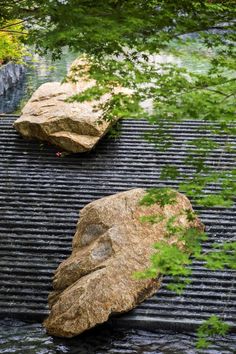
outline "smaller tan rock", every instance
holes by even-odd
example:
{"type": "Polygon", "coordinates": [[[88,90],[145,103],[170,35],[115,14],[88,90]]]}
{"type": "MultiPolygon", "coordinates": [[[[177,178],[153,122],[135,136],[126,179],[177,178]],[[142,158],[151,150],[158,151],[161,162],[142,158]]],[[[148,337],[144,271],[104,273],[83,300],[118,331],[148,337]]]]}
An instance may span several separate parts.
{"type": "MultiPolygon", "coordinates": [[[[97,105],[107,102],[113,96],[109,93],[106,93],[98,100],[82,102],[67,102],[67,98],[81,93],[87,89],[96,85],[96,81],[88,78],[89,63],[83,58],[77,60],[73,63],[69,72],[67,83],[52,82],[41,85],[32,96],[23,109],[21,117],[16,120],[14,124],[15,129],[24,137],[28,139],[37,139],[49,142],[67,151],[77,153],[91,150],[108,130],[116,120],[115,116],[113,122],[101,121],[103,111],[96,109],[97,105]]],[[[126,94],[131,94],[130,90],[117,87],[113,92],[115,93],[122,92],[126,94]]]]}
{"type": "Polygon", "coordinates": [[[202,225],[198,219],[190,223],[187,219],[185,214],[181,213],[184,209],[192,209],[190,202],[185,196],[176,192],[176,203],[172,205],[165,205],[162,209],[157,203],[150,206],[142,206],[138,203],[146,193],[144,189],[134,189],[94,201],[82,209],[73,242],[73,248],[71,256],[58,267],[53,280],[54,291],[49,296],[50,315],[44,324],[49,334],[66,337],[71,337],[79,334],[86,330],[106,321],[110,315],[129,311],[145,299],[155,293],[160,285],[160,279],[134,280],[135,271],[144,271],[150,264],[150,257],[153,252],[153,244],[164,239],[169,243],[177,243],[181,248],[185,246],[174,236],[167,238],[165,225],[167,220],[172,216],[176,216],[175,225],[187,228],[193,226],[203,230],[202,225]],[[153,215],[161,216],[165,219],[155,224],[140,222],[140,216],[153,215]]]}

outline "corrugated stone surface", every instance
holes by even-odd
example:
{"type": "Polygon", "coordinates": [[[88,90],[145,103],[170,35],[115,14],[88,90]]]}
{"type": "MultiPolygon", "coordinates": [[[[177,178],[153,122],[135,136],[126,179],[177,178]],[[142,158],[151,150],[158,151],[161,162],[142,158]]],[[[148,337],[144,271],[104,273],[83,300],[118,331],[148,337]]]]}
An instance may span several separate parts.
{"type": "MultiPolygon", "coordinates": [[[[210,136],[206,129],[200,132],[199,128],[205,123],[185,122],[178,125],[172,130],[176,138],[172,147],[166,152],[159,152],[150,144],[140,137],[144,132],[153,128],[143,121],[123,121],[121,136],[116,140],[106,139],[100,142],[95,151],[82,155],[76,155],[59,158],[55,157],[57,150],[50,146],[43,146],[36,142],[28,142],[19,137],[11,127],[15,118],[9,117],[0,120],[0,235],[1,239],[0,256],[0,316],[41,319],[48,313],[47,297],[51,287],[51,277],[60,262],[70,254],[72,238],[80,209],[93,200],[121,191],[137,187],[166,186],[177,187],[177,182],[160,181],[160,168],[172,161],[179,167],[183,166],[183,159],[188,148],[186,143],[191,137],[210,136]]],[[[236,294],[235,284],[236,272],[231,270],[221,271],[208,271],[201,262],[193,262],[192,282],[182,296],[177,296],[163,287],[156,295],[128,314],[115,319],[116,324],[137,327],[188,329],[199,323],[211,314],[222,314],[225,319],[236,327],[236,310],[235,306],[236,294]]],[[[236,229],[236,208],[224,209],[218,208],[206,209],[197,207],[196,209],[207,228],[209,239],[203,247],[207,251],[212,243],[234,238],[236,229]]],[[[209,165],[222,169],[235,166],[235,156],[227,152],[221,153],[219,148],[209,158],[209,165]]],[[[219,136],[216,140],[221,143],[224,138],[219,136]]],[[[170,280],[165,277],[165,283],[170,280]]],[[[191,170],[186,170],[190,175],[191,170]]]]}

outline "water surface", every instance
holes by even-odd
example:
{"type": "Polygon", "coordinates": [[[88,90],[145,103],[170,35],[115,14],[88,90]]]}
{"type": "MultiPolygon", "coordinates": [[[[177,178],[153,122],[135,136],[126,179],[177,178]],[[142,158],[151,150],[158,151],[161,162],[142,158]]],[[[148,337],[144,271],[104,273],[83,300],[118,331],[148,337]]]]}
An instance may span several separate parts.
{"type": "Polygon", "coordinates": [[[73,61],[78,55],[65,50],[60,60],[52,61],[50,56],[41,57],[35,54],[32,58],[28,58],[26,66],[26,72],[24,76],[20,82],[12,89],[8,90],[3,96],[0,96],[0,113],[20,113],[21,109],[28,100],[32,95],[37,88],[42,84],[46,82],[57,81],[62,81],[66,75],[67,72],[70,66],[73,61]]]}
{"type": "Polygon", "coordinates": [[[54,338],[46,334],[41,324],[31,324],[9,319],[0,320],[0,353],[15,354],[57,354],[61,353],[80,354],[154,354],[193,354],[197,353],[206,354],[229,354],[236,353],[236,335],[231,334],[222,339],[217,339],[210,349],[201,351],[197,351],[194,346],[196,339],[195,334],[180,333],[176,333],[169,331],[159,331],[153,332],[142,330],[118,329],[102,326],[95,330],[92,330],[80,336],[71,339],[67,339],[54,338]]]}

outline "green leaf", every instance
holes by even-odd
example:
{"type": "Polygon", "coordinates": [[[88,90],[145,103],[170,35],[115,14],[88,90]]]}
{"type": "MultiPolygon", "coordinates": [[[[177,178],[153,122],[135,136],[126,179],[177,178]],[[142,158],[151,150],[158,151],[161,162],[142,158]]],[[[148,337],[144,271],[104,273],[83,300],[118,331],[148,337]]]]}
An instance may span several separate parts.
{"type": "Polygon", "coordinates": [[[166,205],[172,205],[176,203],[176,192],[168,188],[150,188],[140,202],[140,205],[144,205],[149,206],[156,203],[163,207],[166,205]]]}
{"type": "Polygon", "coordinates": [[[162,222],[165,218],[163,215],[158,215],[154,214],[152,215],[145,215],[140,217],[140,221],[143,223],[149,223],[154,224],[162,222]]]}
{"type": "Polygon", "coordinates": [[[229,325],[223,321],[217,316],[216,315],[212,315],[209,319],[203,322],[199,327],[197,331],[197,335],[198,339],[196,345],[197,349],[203,349],[208,348],[211,343],[212,345],[212,339],[216,336],[222,336],[226,334],[229,330],[229,325]]]}
{"type": "Polygon", "coordinates": [[[95,100],[99,100],[101,97],[103,95],[109,92],[109,88],[96,86],[94,86],[92,87],[87,89],[81,93],[80,94],[76,94],[66,99],[66,102],[70,103],[77,102],[82,102],[95,100]]]}

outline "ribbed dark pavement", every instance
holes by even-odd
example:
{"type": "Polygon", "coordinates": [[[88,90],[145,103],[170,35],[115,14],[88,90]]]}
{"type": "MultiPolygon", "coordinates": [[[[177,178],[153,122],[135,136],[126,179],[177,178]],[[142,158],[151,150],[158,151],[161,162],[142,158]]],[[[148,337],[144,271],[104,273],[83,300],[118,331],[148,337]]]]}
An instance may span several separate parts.
{"type": "MultiPolygon", "coordinates": [[[[174,128],[173,133],[176,139],[172,147],[166,152],[159,152],[141,137],[146,130],[152,129],[145,121],[123,121],[121,137],[116,140],[106,138],[89,154],[68,156],[63,158],[56,158],[56,148],[49,146],[42,146],[37,142],[28,142],[19,137],[12,127],[13,117],[0,118],[0,315],[41,320],[48,313],[47,304],[47,296],[51,288],[51,277],[58,264],[70,254],[71,243],[80,209],[86,204],[95,199],[135,187],[146,187],[167,185],[175,187],[177,183],[159,182],[160,168],[172,161],[180,168],[185,155],[187,140],[195,136],[209,136],[207,130],[199,130],[205,123],[188,122],[182,123],[174,128]]],[[[157,295],[147,301],[130,313],[114,319],[115,324],[136,327],[190,329],[211,314],[221,314],[236,329],[236,289],[235,284],[236,272],[231,270],[223,271],[208,271],[201,262],[194,262],[192,281],[182,296],[177,296],[169,291],[163,286],[157,295]]],[[[207,228],[209,239],[204,246],[207,250],[212,243],[232,239],[235,235],[236,227],[236,207],[228,209],[215,208],[211,209],[196,208],[207,228]]],[[[235,166],[235,156],[217,149],[209,159],[209,164],[218,170],[235,166]]],[[[216,140],[220,143],[224,138],[219,136],[216,140]]]]}

